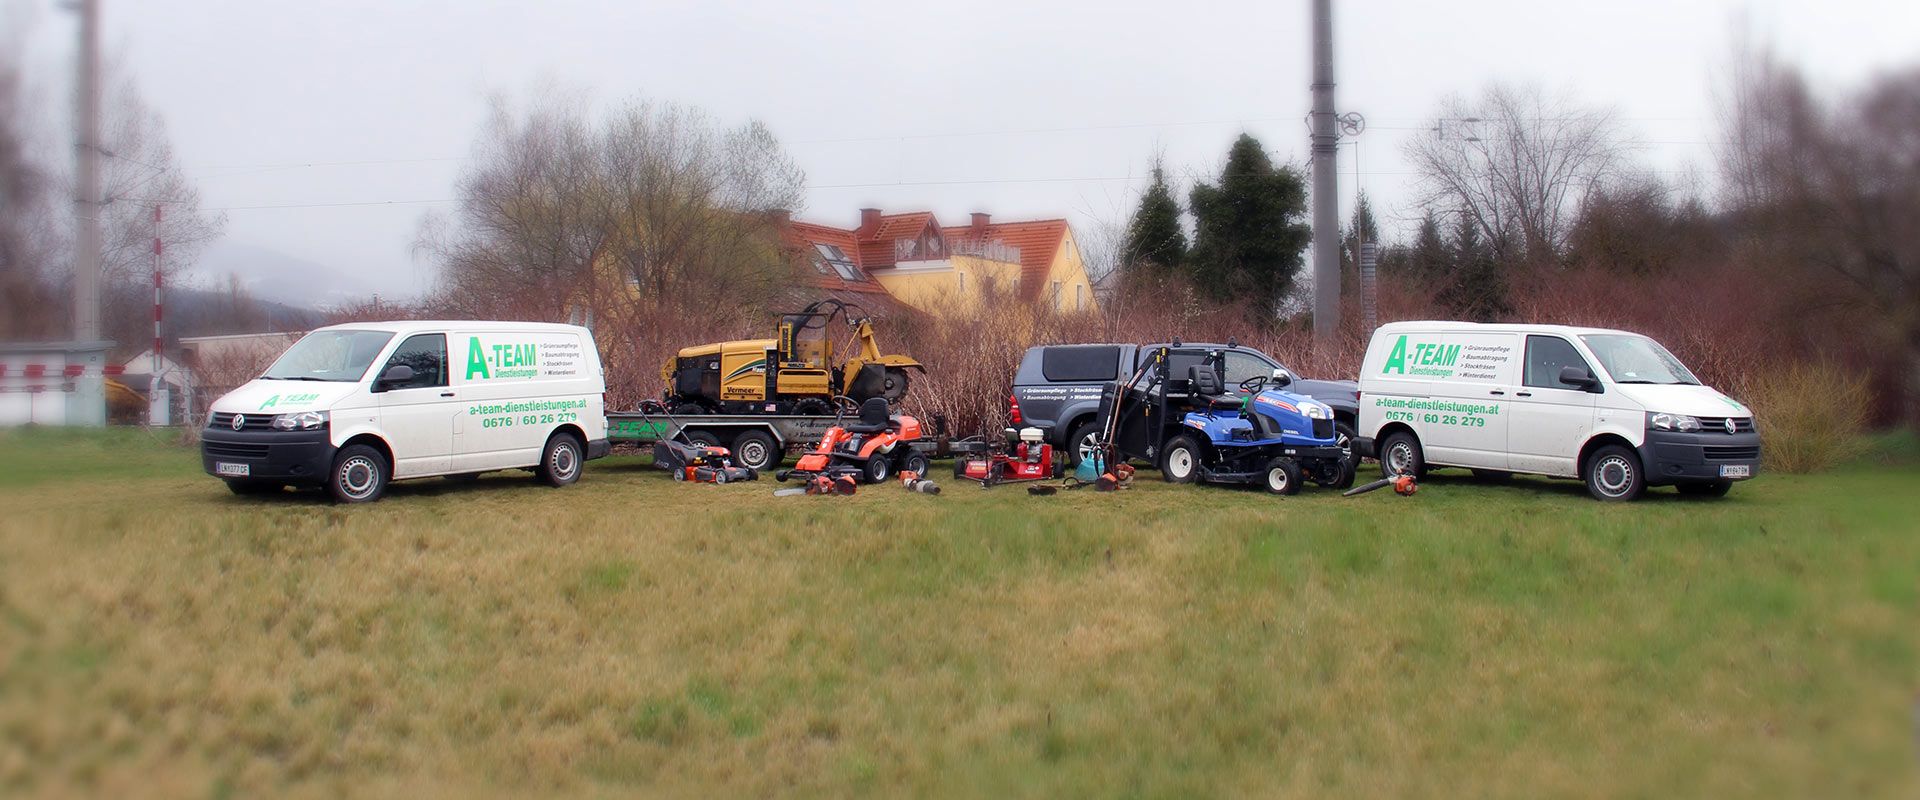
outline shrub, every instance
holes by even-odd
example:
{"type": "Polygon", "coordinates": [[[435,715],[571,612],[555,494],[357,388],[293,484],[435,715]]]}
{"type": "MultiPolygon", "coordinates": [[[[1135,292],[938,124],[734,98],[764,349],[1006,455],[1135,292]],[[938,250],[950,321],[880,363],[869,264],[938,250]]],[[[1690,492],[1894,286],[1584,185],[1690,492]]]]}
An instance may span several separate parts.
{"type": "Polygon", "coordinates": [[[1751,375],[1744,398],[1754,411],[1763,442],[1763,460],[1766,468],[1794,474],[1824,470],[1858,455],[1873,399],[1866,379],[1827,363],[1790,363],[1751,375]]]}

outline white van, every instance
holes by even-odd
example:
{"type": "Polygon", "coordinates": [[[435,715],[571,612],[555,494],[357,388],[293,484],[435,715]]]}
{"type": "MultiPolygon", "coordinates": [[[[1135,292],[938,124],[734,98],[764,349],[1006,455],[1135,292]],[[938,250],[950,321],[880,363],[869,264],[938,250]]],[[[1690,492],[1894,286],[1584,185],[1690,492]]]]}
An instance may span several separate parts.
{"type": "Polygon", "coordinates": [[[203,467],[239,494],[278,492],[285,486],[323,486],[341,503],[378,500],[390,480],[440,476],[470,478],[491,470],[531,468],[543,482],[560,487],[578,480],[584,461],[609,452],[603,402],[604,376],[592,333],[579,326],[517,322],[409,321],[343,324],[315,330],[294,344],[259,377],[215,401],[202,437],[203,467]]]}
{"type": "Polygon", "coordinates": [[[1491,479],[1522,472],[1584,480],[1594,498],[1629,501],[1652,485],[1674,485],[1684,494],[1724,496],[1733,482],[1755,476],[1760,461],[1760,441],[1750,409],[1704,384],[1660,344],[1647,337],[1625,331],[1561,326],[1446,322],[1401,322],[1380,326],[1373,335],[1361,369],[1359,418],[1362,450],[1377,453],[1385,474],[1421,474],[1429,467],[1464,467],[1491,479]]]}

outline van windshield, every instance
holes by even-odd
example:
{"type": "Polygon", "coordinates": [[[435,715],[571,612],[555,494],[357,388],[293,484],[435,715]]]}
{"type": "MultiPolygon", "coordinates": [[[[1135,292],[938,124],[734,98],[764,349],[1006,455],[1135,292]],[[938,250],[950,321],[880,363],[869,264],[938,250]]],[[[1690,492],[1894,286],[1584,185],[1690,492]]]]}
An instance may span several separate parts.
{"type": "Polygon", "coordinates": [[[273,380],[355,382],[361,379],[393,334],[379,331],[334,330],[316,332],[302,338],[268,368],[261,378],[273,380]]]}
{"type": "Polygon", "coordinates": [[[1621,384],[1699,385],[1700,381],[1674,356],[1657,342],[1644,336],[1620,334],[1590,334],[1581,337],[1614,381],[1621,384]]]}

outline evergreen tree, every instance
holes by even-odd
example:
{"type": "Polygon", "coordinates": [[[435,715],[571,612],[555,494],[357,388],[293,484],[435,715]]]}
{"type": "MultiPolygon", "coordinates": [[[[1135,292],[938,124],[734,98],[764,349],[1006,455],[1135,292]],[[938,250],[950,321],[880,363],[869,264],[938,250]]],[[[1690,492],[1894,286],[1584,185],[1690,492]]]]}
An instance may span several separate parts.
{"type": "Polygon", "coordinates": [[[1157,160],[1152,169],[1153,179],[1129,223],[1120,266],[1124,270],[1149,269],[1164,272],[1179,268],[1187,258],[1188,242],[1180,221],[1181,209],[1165,180],[1162,166],[1157,160]]]}
{"type": "Polygon", "coordinates": [[[1189,259],[1199,287],[1217,300],[1244,300],[1269,313],[1292,291],[1303,264],[1303,253],[1312,236],[1306,221],[1307,189],[1301,173],[1290,167],[1275,167],[1256,139],[1243,133],[1231,148],[1218,185],[1200,184],[1190,192],[1190,206],[1196,218],[1196,237],[1189,259]]]}
{"type": "Polygon", "coordinates": [[[1510,313],[1505,272],[1501,264],[1499,243],[1486,241],[1481,236],[1478,225],[1470,218],[1463,215],[1457,228],[1448,261],[1448,269],[1437,301],[1459,319],[1483,322],[1499,321],[1510,313]]]}
{"type": "Polygon", "coordinates": [[[1358,199],[1351,218],[1343,233],[1340,244],[1341,252],[1342,286],[1345,291],[1358,290],[1359,270],[1362,242],[1375,244],[1376,252],[1384,254],[1386,246],[1380,239],[1378,227],[1368,199],[1363,192],[1358,199]]]}
{"type": "Polygon", "coordinates": [[[1406,257],[1406,271],[1414,278],[1428,278],[1445,274],[1449,271],[1450,257],[1448,244],[1442,234],[1438,220],[1431,211],[1424,216],[1406,257]]]}

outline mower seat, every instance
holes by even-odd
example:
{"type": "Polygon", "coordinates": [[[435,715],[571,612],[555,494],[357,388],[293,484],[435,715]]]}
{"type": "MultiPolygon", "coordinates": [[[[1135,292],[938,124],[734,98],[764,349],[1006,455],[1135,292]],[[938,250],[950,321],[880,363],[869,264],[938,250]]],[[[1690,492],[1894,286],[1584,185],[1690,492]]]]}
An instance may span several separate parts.
{"type": "Polygon", "coordinates": [[[1242,398],[1226,394],[1219,375],[1208,365],[1194,365],[1189,368],[1188,383],[1191,400],[1197,406],[1208,410],[1237,411],[1242,409],[1244,402],[1242,398]]]}
{"type": "Polygon", "coordinates": [[[868,399],[861,404],[858,421],[843,426],[847,432],[857,434],[874,434],[886,432],[893,423],[891,418],[889,405],[886,399],[878,397],[868,399]]]}

